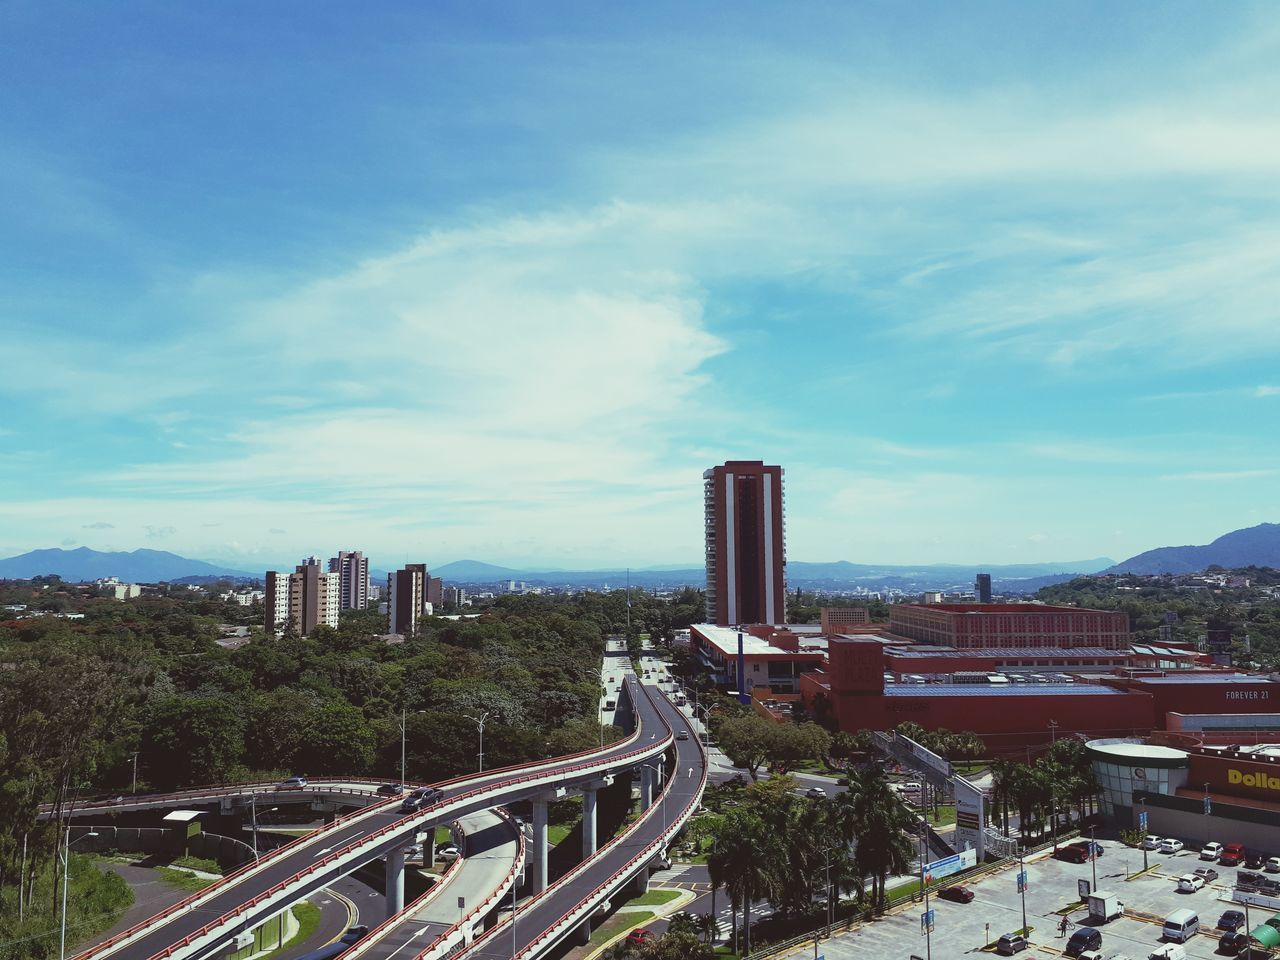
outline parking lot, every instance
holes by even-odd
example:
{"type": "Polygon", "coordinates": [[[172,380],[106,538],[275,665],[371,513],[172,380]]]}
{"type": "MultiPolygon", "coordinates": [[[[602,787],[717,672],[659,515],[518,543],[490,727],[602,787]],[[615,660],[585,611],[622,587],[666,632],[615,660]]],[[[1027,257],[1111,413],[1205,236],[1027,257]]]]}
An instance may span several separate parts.
{"type": "MultiPolygon", "coordinates": [[[[1223,957],[1216,950],[1220,932],[1214,927],[1222,911],[1239,907],[1228,900],[1237,870],[1199,861],[1197,852],[1189,849],[1176,854],[1148,853],[1151,870],[1142,874],[1143,853],[1113,841],[1101,841],[1105,852],[1096,862],[1098,891],[1114,893],[1125,906],[1126,915],[1098,927],[1102,933],[1101,955],[1145,960],[1162,941],[1162,919],[1180,907],[1198,912],[1204,931],[1184,944],[1189,958],[1223,957]],[[1205,865],[1219,870],[1219,880],[1194,893],[1177,892],[1178,877],[1205,865]]],[[[968,905],[929,898],[936,923],[931,938],[933,960],[941,960],[981,952],[985,944],[1022,926],[1022,900],[1017,891],[1016,864],[967,884],[976,896],[968,905]]],[[[1082,904],[1066,914],[1072,925],[1065,937],[1059,933],[1060,911],[1079,902],[1078,879],[1093,880],[1092,863],[1072,864],[1043,855],[1027,862],[1028,886],[1025,899],[1030,946],[1020,957],[1061,956],[1071,933],[1088,922],[1087,909],[1082,904]]],[[[894,915],[823,942],[817,952],[830,960],[864,960],[868,957],[895,958],[926,957],[926,942],[921,930],[922,902],[901,907],[894,915]]],[[[1252,908],[1250,918],[1253,926],[1265,921],[1272,913],[1262,908],[1252,908]]],[[[811,955],[812,944],[798,955],[811,955]]]]}

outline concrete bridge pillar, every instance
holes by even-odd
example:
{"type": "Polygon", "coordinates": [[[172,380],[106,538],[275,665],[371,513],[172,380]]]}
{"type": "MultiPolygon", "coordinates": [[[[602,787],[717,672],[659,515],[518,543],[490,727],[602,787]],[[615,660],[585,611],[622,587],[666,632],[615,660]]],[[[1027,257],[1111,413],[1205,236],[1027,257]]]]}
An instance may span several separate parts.
{"type": "Polygon", "coordinates": [[[545,890],[548,876],[548,848],[547,844],[548,800],[535,798],[532,802],[532,848],[530,858],[532,867],[531,884],[531,893],[535,895],[545,890]]]}
{"type": "Polygon", "coordinates": [[[598,790],[608,786],[613,782],[613,776],[607,776],[598,780],[583,784],[581,788],[583,796],[582,839],[583,844],[582,851],[584,860],[594,855],[598,848],[598,790]]]}
{"type": "Polygon", "coordinates": [[[640,806],[641,810],[646,810],[652,805],[654,794],[654,775],[653,768],[646,764],[640,768],[641,775],[640,792],[640,806]]]}
{"type": "Polygon", "coordinates": [[[390,919],[399,914],[404,908],[404,880],[405,858],[403,848],[397,847],[388,853],[386,859],[385,884],[386,910],[386,918],[390,919]]]}
{"type": "Polygon", "coordinates": [[[637,897],[642,896],[648,892],[649,888],[650,869],[647,864],[639,869],[639,871],[630,883],[632,892],[632,896],[637,897]]]}
{"type": "Polygon", "coordinates": [[[584,946],[590,943],[591,929],[591,922],[589,918],[580,923],[569,935],[567,938],[569,942],[574,944],[584,946]]]}

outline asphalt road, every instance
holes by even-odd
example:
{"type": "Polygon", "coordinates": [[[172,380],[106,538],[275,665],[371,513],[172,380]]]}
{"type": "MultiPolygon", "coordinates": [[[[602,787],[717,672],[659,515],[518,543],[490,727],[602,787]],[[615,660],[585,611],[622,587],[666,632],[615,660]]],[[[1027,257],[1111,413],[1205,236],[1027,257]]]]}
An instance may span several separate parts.
{"type": "MultiPolygon", "coordinates": [[[[370,835],[390,824],[404,821],[405,829],[395,838],[387,837],[386,848],[391,849],[415,823],[422,827],[442,820],[439,814],[400,814],[398,801],[390,800],[370,807],[355,815],[353,819],[308,836],[280,855],[267,859],[247,873],[209,888],[198,908],[171,915],[156,923],[138,939],[108,951],[92,950],[82,956],[110,956],[130,960],[146,960],[195,933],[212,920],[227,914],[278,884],[291,878],[329,852],[370,835]]],[[[553,759],[545,763],[468,779],[445,787],[445,802],[471,790],[482,783],[499,784],[511,782],[536,770],[558,766],[553,759]]],[[[662,727],[655,710],[647,697],[641,696],[638,717],[642,731],[638,743],[623,742],[609,746],[597,756],[607,757],[625,754],[643,745],[643,740],[655,738],[662,727]]],[[[336,879],[331,872],[318,871],[315,886],[317,890],[336,879]]],[[[513,783],[513,791],[528,789],[513,783]]],[[[380,855],[383,851],[380,846],[372,855],[380,855]]]]}
{"type": "MultiPolygon", "coordinates": [[[[642,715],[657,708],[675,732],[684,729],[689,735],[688,740],[675,740],[676,758],[661,799],[656,800],[651,814],[629,834],[602,849],[593,860],[591,869],[578,876],[570,876],[550,886],[544,894],[519,907],[514,925],[508,920],[501,923],[471,948],[459,955],[467,960],[509,960],[525,949],[578,903],[594,891],[601,881],[623,867],[663,832],[667,823],[682,811],[698,802],[704,763],[703,755],[689,721],[665,697],[655,692],[652,703],[645,695],[638,696],[642,715]]],[[[658,725],[655,719],[645,715],[645,730],[653,729],[650,724],[658,725]]]]}

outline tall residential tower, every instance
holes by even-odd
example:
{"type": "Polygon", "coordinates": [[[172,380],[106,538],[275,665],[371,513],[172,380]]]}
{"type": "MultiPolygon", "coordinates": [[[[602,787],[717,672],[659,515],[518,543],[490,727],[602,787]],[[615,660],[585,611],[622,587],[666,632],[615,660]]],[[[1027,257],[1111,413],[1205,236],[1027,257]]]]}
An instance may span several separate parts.
{"type": "Polygon", "coordinates": [[[761,461],[730,461],[704,472],[705,546],[707,619],[718,625],[755,624],[782,624],[785,620],[785,567],[783,469],[779,466],[767,466],[761,461]]]}
{"type": "Polygon", "coordinates": [[[369,596],[369,584],[368,561],[361,551],[339,551],[338,555],[328,561],[328,572],[338,575],[340,580],[339,606],[341,611],[365,609],[369,596]]]}

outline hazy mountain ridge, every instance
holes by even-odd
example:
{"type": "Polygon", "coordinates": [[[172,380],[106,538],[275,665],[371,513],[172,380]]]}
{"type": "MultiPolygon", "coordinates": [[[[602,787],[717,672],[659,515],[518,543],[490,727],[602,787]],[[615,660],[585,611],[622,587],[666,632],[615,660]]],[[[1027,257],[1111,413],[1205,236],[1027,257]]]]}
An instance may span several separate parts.
{"type": "Polygon", "coordinates": [[[1165,574],[1195,573],[1213,565],[1229,568],[1241,568],[1252,566],[1280,568],[1280,523],[1263,523],[1255,526],[1232,531],[1219,537],[1207,545],[1190,545],[1161,547],[1146,551],[1110,567],[1104,573],[1165,574]]]}
{"type": "Polygon", "coordinates": [[[129,552],[101,552],[85,547],[70,550],[58,548],[39,549],[0,560],[0,579],[27,579],[43,575],[56,575],[69,582],[82,582],[115,576],[125,582],[151,583],[197,577],[262,579],[262,575],[221,567],[205,561],[189,559],[167,551],[140,549],[129,552]]]}

